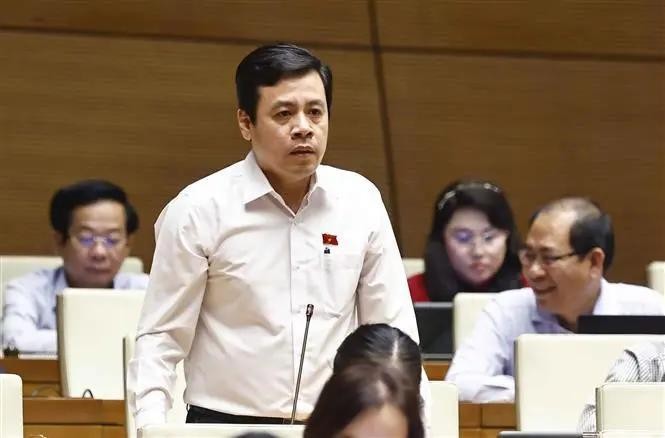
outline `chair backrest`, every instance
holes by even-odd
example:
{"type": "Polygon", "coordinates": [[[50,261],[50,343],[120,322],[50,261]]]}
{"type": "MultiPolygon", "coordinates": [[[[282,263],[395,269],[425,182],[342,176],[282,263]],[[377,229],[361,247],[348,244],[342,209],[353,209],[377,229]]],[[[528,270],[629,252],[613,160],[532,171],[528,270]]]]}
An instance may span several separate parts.
{"type": "Polygon", "coordinates": [[[627,431],[654,431],[665,432],[665,383],[640,383],[606,383],[596,389],[596,422],[598,431],[622,430],[627,431]]]}
{"type": "Polygon", "coordinates": [[[585,404],[593,399],[595,388],[603,383],[610,368],[625,348],[645,340],[655,340],[663,338],[656,335],[614,335],[526,334],[518,337],[515,347],[515,371],[517,423],[518,430],[532,432],[536,431],[561,432],[575,431],[581,413],[585,404]]]}
{"type": "Polygon", "coordinates": [[[665,295],[665,261],[652,261],[647,267],[647,275],[648,287],[664,295],[665,295]]]}
{"type": "Polygon", "coordinates": [[[472,332],[476,322],[480,314],[489,301],[495,297],[496,293],[468,293],[458,292],[453,299],[453,351],[459,348],[463,342],[472,332]]]}
{"type": "Polygon", "coordinates": [[[23,438],[23,411],[22,380],[18,375],[8,374],[0,374],[0,437],[5,438],[23,438]]]}
{"type": "Polygon", "coordinates": [[[404,267],[407,277],[410,277],[414,275],[420,274],[424,272],[424,260],[421,258],[402,258],[403,263],[404,267]]]}
{"type": "MultiPolygon", "coordinates": [[[[173,406],[167,413],[167,424],[174,425],[185,424],[187,412],[187,406],[184,400],[183,396],[186,385],[184,374],[183,360],[176,365],[176,381],[173,393],[173,406]]],[[[127,372],[130,359],[134,356],[136,333],[131,333],[124,337],[123,342],[123,376],[125,399],[126,431],[127,438],[135,438],[137,435],[134,419],[129,404],[130,397],[127,385],[127,372]]]]}
{"type": "MultiPolygon", "coordinates": [[[[29,256],[7,255],[0,255],[0,318],[2,315],[4,300],[4,292],[7,283],[13,279],[22,276],[39,269],[53,269],[62,265],[62,258],[58,256],[29,256]]],[[[141,259],[137,257],[126,257],[120,270],[123,272],[134,273],[143,273],[143,263],[141,259]]]]}
{"type": "Polygon", "coordinates": [[[184,425],[154,425],[143,428],[139,431],[138,438],[234,438],[243,433],[250,432],[262,432],[272,434],[279,438],[302,438],[304,426],[300,425],[262,425],[250,424],[246,425],[238,424],[188,424],[184,425]]]}
{"type": "Polygon", "coordinates": [[[457,438],[459,433],[459,421],[458,412],[459,406],[457,386],[453,383],[442,381],[430,381],[429,384],[431,396],[431,419],[430,417],[431,428],[429,436],[432,438],[457,438]]]}
{"type": "Polygon", "coordinates": [[[81,397],[85,390],[89,389],[94,397],[100,399],[124,399],[123,370],[123,356],[122,339],[128,333],[136,331],[145,291],[141,290],[95,289],[81,289],[67,288],[57,298],[58,351],[61,379],[62,396],[67,397],[81,397]]]}

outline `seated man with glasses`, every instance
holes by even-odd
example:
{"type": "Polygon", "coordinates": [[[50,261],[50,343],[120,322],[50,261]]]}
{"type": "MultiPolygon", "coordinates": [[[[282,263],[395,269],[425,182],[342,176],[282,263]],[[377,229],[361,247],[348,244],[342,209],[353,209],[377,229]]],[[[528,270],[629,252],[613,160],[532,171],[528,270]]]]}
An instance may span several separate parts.
{"type": "Polygon", "coordinates": [[[4,348],[16,348],[20,352],[34,352],[55,353],[57,349],[56,334],[56,295],[68,287],[89,288],[142,289],[147,287],[148,278],[146,274],[117,273],[130,250],[133,235],[138,227],[138,216],[128,200],[126,194],[120,187],[106,181],[90,180],[77,183],[58,190],[52,198],[50,208],[50,218],[58,253],[63,259],[63,266],[56,269],[41,269],[9,282],[6,287],[4,305],[3,336],[4,348]]]}
{"type": "Polygon", "coordinates": [[[530,287],[500,293],[484,309],[469,337],[456,352],[446,379],[459,386],[460,400],[479,402],[514,400],[514,342],[519,335],[527,333],[576,333],[578,316],[588,314],[663,314],[663,298],[655,292],[640,286],[610,283],[602,277],[613,260],[614,240],[611,218],[592,201],[582,198],[564,198],[549,203],[532,215],[525,245],[519,253],[523,273],[530,287]]]}

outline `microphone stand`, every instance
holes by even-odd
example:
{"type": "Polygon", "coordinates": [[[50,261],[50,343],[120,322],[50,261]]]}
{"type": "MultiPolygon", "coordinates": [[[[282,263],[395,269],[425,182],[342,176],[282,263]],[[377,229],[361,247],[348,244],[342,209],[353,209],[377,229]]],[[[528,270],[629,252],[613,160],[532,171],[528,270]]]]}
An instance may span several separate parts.
{"type": "Polygon", "coordinates": [[[296,384],[295,394],[291,417],[290,424],[294,424],[295,418],[298,399],[299,389],[301,380],[302,370],[304,362],[305,353],[309,327],[314,308],[314,304],[308,304],[306,310],[306,323],[301,354],[299,367],[297,379],[296,384]]]}

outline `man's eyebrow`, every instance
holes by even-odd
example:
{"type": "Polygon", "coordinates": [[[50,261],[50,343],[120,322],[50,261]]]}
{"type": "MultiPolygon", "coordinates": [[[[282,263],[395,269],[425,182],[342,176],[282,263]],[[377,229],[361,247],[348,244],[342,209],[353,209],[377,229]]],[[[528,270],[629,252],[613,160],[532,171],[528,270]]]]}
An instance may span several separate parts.
{"type": "Polygon", "coordinates": [[[280,99],[276,101],[275,101],[271,107],[273,109],[284,106],[293,106],[295,105],[294,101],[290,100],[280,99]]]}
{"type": "Polygon", "coordinates": [[[325,106],[325,102],[323,100],[319,99],[314,99],[307,102],[307,105],[316,105],[325,106]]]}

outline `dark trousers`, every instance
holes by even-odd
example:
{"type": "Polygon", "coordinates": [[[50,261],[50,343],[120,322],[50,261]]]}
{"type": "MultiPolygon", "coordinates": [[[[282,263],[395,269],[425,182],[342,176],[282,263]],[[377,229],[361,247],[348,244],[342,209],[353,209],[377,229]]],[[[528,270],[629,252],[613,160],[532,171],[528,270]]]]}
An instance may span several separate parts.
{"type": "MultiPolygon", "coordinates": [[[[290,419],[270,417],[263,417],[235,415],[216,411],[192,405],[190,405],[188,411],[186,419],[186,423],[203,423],[226,424],[290,424],[290,419]]],[[[301,422],[296,422],[297,424],[301,424],[301,422]]]]}

